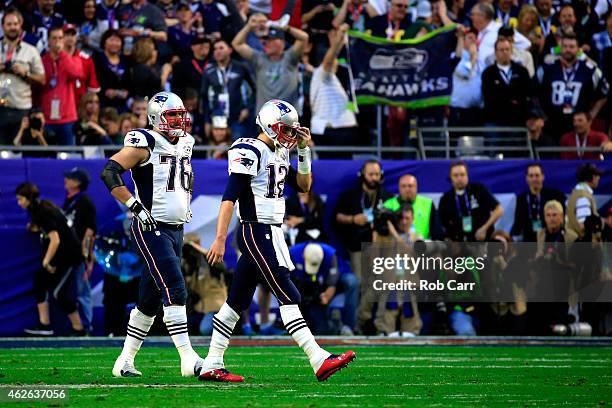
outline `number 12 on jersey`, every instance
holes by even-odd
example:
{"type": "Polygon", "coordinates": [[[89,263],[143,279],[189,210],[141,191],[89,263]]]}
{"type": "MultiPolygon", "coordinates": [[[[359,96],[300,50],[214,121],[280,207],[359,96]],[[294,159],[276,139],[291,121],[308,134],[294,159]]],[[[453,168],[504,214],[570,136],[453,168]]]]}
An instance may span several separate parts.
{"type": "Polygon", "coordinates": [[[267,198],[281,198],[283,195],[285,180],[288,171],[288,167],[285,164],[271,163],[266,166],[268,174],[268,190],[265,196],[267,198]]]}

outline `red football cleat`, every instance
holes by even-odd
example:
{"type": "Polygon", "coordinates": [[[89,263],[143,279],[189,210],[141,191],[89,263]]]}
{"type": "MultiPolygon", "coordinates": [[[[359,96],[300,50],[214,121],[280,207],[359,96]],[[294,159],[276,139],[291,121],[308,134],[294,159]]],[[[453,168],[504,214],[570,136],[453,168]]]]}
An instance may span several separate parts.
{"type": "Polygon", "coordinates": [[[350,350],[345,352],[340,355],[332,355],[327,358],[317,372],[316,376],[319,382],[325,381],[332,375],[343,368],[345,368],[352,361],[357,357],[353,351],[350,350]]]}
{"type": "Polygon", "coordinates": [[[231,382],[235,383],[244,381],[244,377],[239,375],[232,374],[228,370],[224,369],[215,369],[202,373],[197,377],[201,381],[227,382],[231,382]]]}

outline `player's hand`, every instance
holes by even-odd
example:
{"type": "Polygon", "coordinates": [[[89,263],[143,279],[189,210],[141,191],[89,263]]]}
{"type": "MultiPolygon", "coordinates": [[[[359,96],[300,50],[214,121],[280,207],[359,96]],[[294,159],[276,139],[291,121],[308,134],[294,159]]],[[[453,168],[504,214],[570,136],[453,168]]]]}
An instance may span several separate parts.
{"type": "Polygon", "coordinates": [[[46,261],[43,261],[42,264],[43,268],[48,271],[48,272],[52,274],[55,273],[56,269],[57,268],[51,265],[46,261]]]}
{"type": "Polygon", "coordinates": [[[225,250],[225,240],[220,239],[216,237],[211,246],[207,255],[207,261],[209,265],[213,266],[218,263],[222,263],[225,250]]]}
{"type": "Polygon", "coordinates": [[[363,214],[358,214],[354,216],[353,221],[353,223],[359,226],[363,226],[367,224],[368,222],[368,218],[365,214],[361,213],[363,214]]]}
{"type": "Polygon", "coordinates": [[[139,221],[143,231],[151,231],[157,228],[157,224],[155,220],[147,209],[137,200],[132,196],[126,203],[126,204],[135,217],[139,221]]]}
{"type": "Polygon", "coordinates": [[[298,129],[297,127],[298,144],[298,148],[303,148],[307,147],[310,140],[311,140],[311,136],[309,128],[305,127],[299,127],[298,129]]]}

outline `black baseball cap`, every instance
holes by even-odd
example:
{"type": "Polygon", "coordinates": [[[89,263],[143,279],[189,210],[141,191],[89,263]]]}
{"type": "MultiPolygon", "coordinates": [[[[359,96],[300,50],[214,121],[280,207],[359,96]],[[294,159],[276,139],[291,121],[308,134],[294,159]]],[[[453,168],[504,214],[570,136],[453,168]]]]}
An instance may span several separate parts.
{"type": "Polygon", "coordinates": [[[533,107],[529,112],[527,118],[530,119],[535,119],[533,118],[542,119],[546,119],[546,116],[542,109],[538,107],[533,107]]]}
{"type": "Polygon", "coordinates": [[[88,172],[84,169],[77,167],[75,167],[68,171],[64,173],[64,177],[69,179],[78,181],[80,184],[81,190],[86,190],[88,186],[90,181],[90,177],[88,172]]]}
{"type": "Polygon", "coordinates": [[[191,40],[191,45],[194,45],[206,43],[210,43],[210,40],[207,38],[208,37],[196,35],[198,36],[193,36],[191,40]]]}

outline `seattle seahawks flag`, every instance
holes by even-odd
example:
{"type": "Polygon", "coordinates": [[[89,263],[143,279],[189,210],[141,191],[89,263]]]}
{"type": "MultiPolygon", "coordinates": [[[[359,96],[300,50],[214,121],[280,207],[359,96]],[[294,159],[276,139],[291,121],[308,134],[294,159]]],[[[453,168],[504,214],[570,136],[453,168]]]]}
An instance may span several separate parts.
{"type": "Polygon", "coordinates": [[[434,31],[416,39],[393,41],[353,31],[349,31],[349,62],[351,70],[352,87],[358,104],[370,105],[379,104],[418,108],[449,104],[452,87],[452,75],[451,54],[456,47],[455,24],[434,31]]]}

